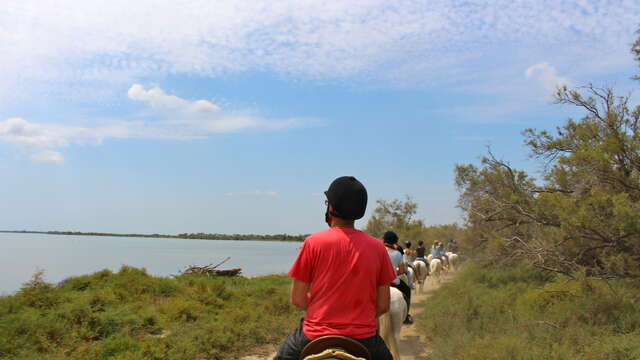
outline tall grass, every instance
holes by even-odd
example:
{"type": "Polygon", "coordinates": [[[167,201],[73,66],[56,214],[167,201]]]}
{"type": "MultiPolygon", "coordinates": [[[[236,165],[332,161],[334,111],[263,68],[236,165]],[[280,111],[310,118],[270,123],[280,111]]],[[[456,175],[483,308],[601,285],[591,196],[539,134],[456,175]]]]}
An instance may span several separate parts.
{"type": "Polygon", "coordinates": [[[638,283],[631,280],[619,280],[608,282],[587,279],[571,280],[561,277],[547,275],[525,268],[506,269],[486,268],[471,265],[458,274],[455,280],[442,286],[428,301],[422,319],[418,322],[427,335],[433,352],[431,359],[599,359],[640,359],[640,288],[638,283]]]}
{"type": "Polygon", "coordinates": [[[38,274],[15,295],[0,298],[0,359],[150,359],[154,360],[229,359],[251,351],[255,345],[279,342],[295,325],[301,313],[289,305],[288,292],[289,280],[284,276],[269,276],[250,279],[238,277],[231,278],[190,275],[172,279],[149,276],[143,269],[123,266],[117,273],[105,270],[89,275],[70,278],[55,286],[43,281],[42,274],[38,274]]]}

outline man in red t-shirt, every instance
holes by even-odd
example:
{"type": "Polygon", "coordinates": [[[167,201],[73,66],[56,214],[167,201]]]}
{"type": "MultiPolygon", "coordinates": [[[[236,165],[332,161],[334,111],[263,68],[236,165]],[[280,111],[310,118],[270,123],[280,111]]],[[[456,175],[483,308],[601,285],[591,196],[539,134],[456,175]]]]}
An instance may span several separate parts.
{"type": "Polygon", "coordinates": [[[274,359],[281,360],[297,360],[305,345],[316,338],[327,335],[342,335],[355,339],[367,347],[373,359],[391,360],[392,356],[381,337],[377,333],[377,317],[389,310],[389,286],[396,276],[385,248],[381,241],[354,228],[354,221],[364,216],[367,200],[367,192],[363,185],[355,177],[346,176],[335,179],[325,193],[327,197],[325,219],[330,229],[306,237],[299,255],[288,274],[292,278],[291,303],[307,311],[299,327],[288,336],[274,359]]]}

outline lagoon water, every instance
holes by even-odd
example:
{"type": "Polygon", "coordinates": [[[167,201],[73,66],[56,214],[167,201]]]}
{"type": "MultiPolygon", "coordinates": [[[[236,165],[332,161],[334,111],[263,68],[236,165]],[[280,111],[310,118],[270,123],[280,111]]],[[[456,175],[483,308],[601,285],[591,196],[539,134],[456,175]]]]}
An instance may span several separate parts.
{"type": "Polygon", "coordinates": [[[43,270],[46,282],[56,283],[71,276],[89,274],[106,268],[117,271],[123,264],[147,269],[148,273],[160,276],[170,276],[178,273],[189,265],[201,265],[216,264],[231,256],[219,269],[241,268],[244,276],[256,276],[270,274],[286,273],[292,264],[302,244],[298,242],[210,240],[118,237],[80,236],[12,233],[0,233],[0,294],[5,295],[14,293],[39,270],[43,270]]]}

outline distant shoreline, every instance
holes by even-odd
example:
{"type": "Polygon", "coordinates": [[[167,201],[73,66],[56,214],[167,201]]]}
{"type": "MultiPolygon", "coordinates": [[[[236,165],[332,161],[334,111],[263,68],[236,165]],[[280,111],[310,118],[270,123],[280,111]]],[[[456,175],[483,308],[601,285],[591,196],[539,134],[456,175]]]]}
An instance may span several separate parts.
{"type": "Polygon", "coordinates": [[[246,234],[217,234],[195,233],[185,233],[176,235],[158,234],[125,234],[111,233],[89,232],[52,231],[33,231],[21,230],[23,231],[0,230],[0,233],[14,233],[35,234],[58,235],[87,236],[100,236],[123,237],[158,238],[196,239],[199,240],[230,240],[243,241],[248,240],[273,241],[302,242],[309,235],[296,235],[280,234],[268,235],[246,234]]]}

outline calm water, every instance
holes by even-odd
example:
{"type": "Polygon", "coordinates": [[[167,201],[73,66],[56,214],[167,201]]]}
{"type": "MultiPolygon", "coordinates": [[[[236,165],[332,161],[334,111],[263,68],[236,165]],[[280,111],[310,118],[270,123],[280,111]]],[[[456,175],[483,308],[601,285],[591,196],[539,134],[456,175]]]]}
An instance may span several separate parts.
{"type": "Polygon", "coordinates": [[[287,272],[298,253],[301,243],[294,242],[240,241],[212,240],[165,239],[143,238],[75,236],[34,234],[0,233],[0,294],[9,294],[18,290],[22,284],[30,279],[34,272],[40,269],[44,270],[46,281],[55,283],[71,276],[87,274],[106,268],[116,271],[123,265],[146,268],[150,274],[164,276],[175,274],[192,264],[201,265],[216,264],[228,257],[232,257],[219,269],[242,268],[244,276],[254,276],[287,272]]]}

